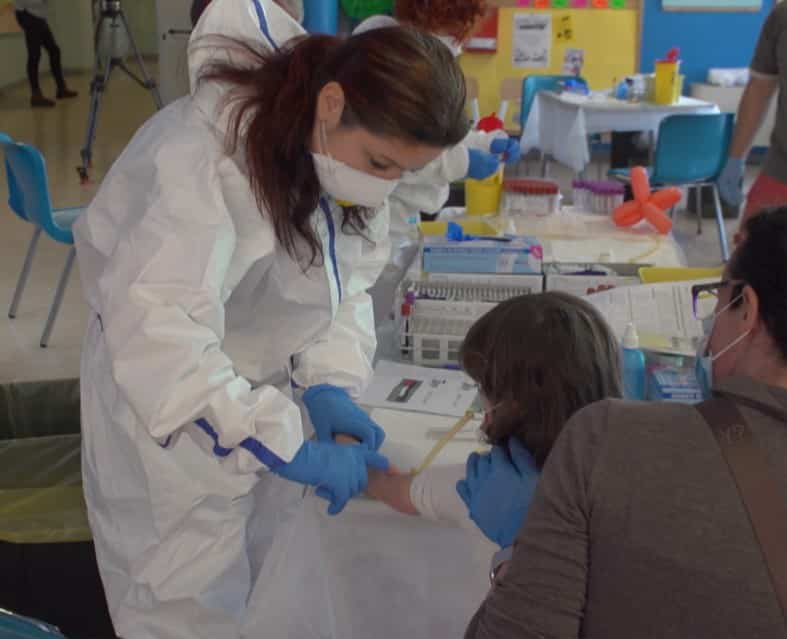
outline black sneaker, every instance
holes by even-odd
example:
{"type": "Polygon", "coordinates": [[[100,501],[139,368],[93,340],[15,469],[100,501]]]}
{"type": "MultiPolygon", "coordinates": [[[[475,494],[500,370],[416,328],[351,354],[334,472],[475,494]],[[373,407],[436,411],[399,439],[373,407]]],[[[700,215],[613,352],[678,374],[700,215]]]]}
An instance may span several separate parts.
{"type": "Polygon", "coordinates": [[[40,95],[33,95],[30,100],[31,107],[36,108],[47,108],[55,106],[55,102],[39,94],[40,95]]]}
{"type": "Polygon", "coordinates": [[[68,99],[76,97],[79,93],[66,88],[58,91],[56,96],[58,100],[64,99],[68,99]]]}

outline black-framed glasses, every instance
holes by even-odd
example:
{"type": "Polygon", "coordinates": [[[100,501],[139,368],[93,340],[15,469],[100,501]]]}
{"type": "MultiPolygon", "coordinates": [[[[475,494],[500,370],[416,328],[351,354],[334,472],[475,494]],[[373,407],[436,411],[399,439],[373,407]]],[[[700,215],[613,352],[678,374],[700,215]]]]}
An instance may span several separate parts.
{"type": "Polygon", "coordinates": [[[717,304],[720,291],[724,288],[731,285],[744,285],[743,280],[728,279],[704,284],[698,284],[691,287],[692,297],[693,312],[696,319],[701,320],[707,319],[713,316],[716,311],[717,304]]]}

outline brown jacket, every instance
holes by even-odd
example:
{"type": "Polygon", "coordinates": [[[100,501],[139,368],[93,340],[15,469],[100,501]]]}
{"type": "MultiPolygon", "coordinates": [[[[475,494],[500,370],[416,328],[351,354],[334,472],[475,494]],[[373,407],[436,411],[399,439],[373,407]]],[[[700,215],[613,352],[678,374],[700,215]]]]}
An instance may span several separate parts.
{"type": "MultiPolygon", "coordinates": [[[[714,436],[695,408],[684,405],[604,401],[584,409],[569,422],[548,460],[526,522],[518,538],[509,571],[484,602],[467,629],[467,639],[569,638],[616,639],[767,639],[787,637],[787,627],[746,512],[714,436]]],[[[787,424],[741,405],[741,411],[767,457],[787,500],[787,424]]],[[[764,385],[743,377],[719,383],[719,389],[787,410],[787,390],[764,385]]]]}

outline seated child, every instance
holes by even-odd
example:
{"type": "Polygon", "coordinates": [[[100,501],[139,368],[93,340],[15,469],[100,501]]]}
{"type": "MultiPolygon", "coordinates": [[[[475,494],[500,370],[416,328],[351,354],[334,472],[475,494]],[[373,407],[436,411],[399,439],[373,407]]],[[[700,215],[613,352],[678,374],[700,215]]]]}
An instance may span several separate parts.
{"type": "MultiPolygon", "coordinates": [[[[618,344],[605,320],[589,303],[559,291],[518,297],[501,303],[477,321],[471,328],[461,348],[460,359],[463,369],[478,384],[485,411],[482,429],[485,440],[494,446],[507,447],[510,438],[516,438],[532,455],[538,468],[542,467],[563,426],[574,413],[588,404],[610,397],[622,397],[618,344]]],[[[465,477],[465,466],[433,466],[418,475],[370,471],[367,494],[400,512],[474,528],[467,509],[456,490],[456,483],[465,477]]]]}

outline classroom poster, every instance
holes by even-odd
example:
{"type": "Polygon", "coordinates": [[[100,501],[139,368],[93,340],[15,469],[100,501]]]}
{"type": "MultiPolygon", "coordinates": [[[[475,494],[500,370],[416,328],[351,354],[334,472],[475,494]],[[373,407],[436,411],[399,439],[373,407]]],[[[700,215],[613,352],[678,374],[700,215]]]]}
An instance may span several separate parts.
{"type": "Polygon", "coordinates": [[[567,48],[564,53],[564,60],[562,69],[562,73],[565,75],[581,76],[584,63],[584,50],[575,48],[567,48]]]}
{"type": "Polygon", "coordinates": [[[552,15],[543,13],[518,13],[513,15],[512,52],[512,65],[516,68],[549,68],[552,41],[552,15]]]}

